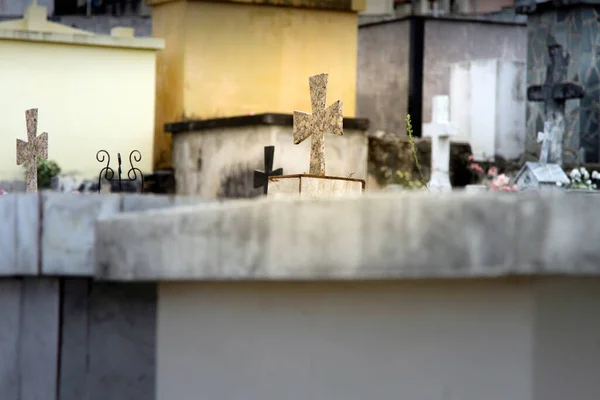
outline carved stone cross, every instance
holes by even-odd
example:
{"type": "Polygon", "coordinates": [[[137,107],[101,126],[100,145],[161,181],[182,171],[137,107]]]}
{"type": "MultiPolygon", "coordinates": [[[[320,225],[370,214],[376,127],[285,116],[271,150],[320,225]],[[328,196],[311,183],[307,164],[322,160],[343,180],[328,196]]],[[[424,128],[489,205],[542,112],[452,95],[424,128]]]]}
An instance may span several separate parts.
{"type": "Polygon", "coordinates": [[[551,124],[552,123],[546,122],[544,124],[544,132],[538,132],[537,139],[538,143],[541,142],[542,146],[540,154],[539,162],[544,165],[548,163],[548,158],[551,146],[553,142],[551,124]]]}
{"type": "Polygon", "coordinates": [[[569,54],[563,49],[561,45],[553,44],[548,47],[550,62],[547,67],[545,82],[544,84],[531,86],[527,89],[527,96],[529,101],[544,101],[544,121],[552,124],[547,130],[545,126],[545,132],[552,131],[554,136],[549,151],[548,162],[562,165],[562,157],[563,151],[562,147],[563,137],[566,129],[565,118],[565,104],[567,100],[582,98],[585,94],[585,90],[580,84],[572,82],[566,82],[567,71],[570,58],[569,54]]]}
{"type": "Polygon", "coordinates": [[[253,187],[255,188],[264,187],[264,194],[267,195],[268,191],[268,184],[270,176],[278,176],[283,174],[283,169],[279,168],[273,171],[272,169],[273,165],[274,157],[274,146],[264,146],[264,171],[254,170],[254,180],[253,187]]]}
{"type": "Polygon", "coordinates": [[[324,140],[324,132],[332,133],[336,135],[343,135],[343,113],[342,111],[343,103],[340,99],[326,109],[326,96],[328,77],[327,73],[309,77],[310,94],[311,98],[312,114],[299,111],[294,111],[293,116],[293,134],[294,144],[299,144],[311,135],[311,140],[310,175],[325,176],[324,140]]]}
{"type": "Polygon", "coordinates": [[[432,119],[431,123],[423,124],[423,137],[431,137],[431,177],[428,186],[431,191],[441,192],[442,191],[451,191],[452,187],[449,177],[450,151],[450,137],[456,135],[456,130],[449,120],[449,96],[433,96],[432,107],[432,119]]]}
{"type": "Polygon", "coordinates": [[[17,166],[27,162],[27,172],[26,176],[27,184],[27,192],[37,192],[37,156],[43,159],[47,159],[48,153],[48,134],[45,132],[37,137],[37,125],[38,109],[26,110],[27,142],[17,139],[17,166]]]}

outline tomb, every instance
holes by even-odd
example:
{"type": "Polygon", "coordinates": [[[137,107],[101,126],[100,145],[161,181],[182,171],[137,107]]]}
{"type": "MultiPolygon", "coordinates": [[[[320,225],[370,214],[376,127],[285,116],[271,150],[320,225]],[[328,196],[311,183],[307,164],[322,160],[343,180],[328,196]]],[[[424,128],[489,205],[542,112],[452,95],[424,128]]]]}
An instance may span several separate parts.
{"type": "Polygon", "coordinates": [[[352,174],[361,179],[366,178],[367,139],[365,134],[369,122],[355,118],[357,36],[358,12],[364,9],[364,1],[337,0],[324,2],[310,0],[288,1],[270,0],[245,1],[239,0],[212,1],[198,0],[151,0],[154,36],[165,37],[168,50],[159,55],[157,69],[164,72],[158,75],[154,151],[154,168],[175,168],[176,193],[209,197],[250,197],[260,195],[260,189],[253,189],[253,170],[262,167],[263,146],[274,145],[278,150],[274,160],[289,174],[307,174],[305,159],[309,151],[309,143],[295,147],[292,141],[292,110],[310,110],[310,97],[306,95],[307,77],[323,72],[329,73],[329,97],[344,100],[344,137],[332,138],[328,147],[329,173],[342,176],[352,174]]]}
{"type": "MultiPolygon", "coordinates": [[[[24,167],[15,163],[14,145],[15,137],[24,139],[27,133],[23,118],[23,110],[39,108],[39,130],[50,132],[50,160],[57,162],[62,170],[80,178],[87,179],[97,176],[100,167],[95,158],[97,151],[104,148],[112,154],[119,152],[126,154],[136,148],[144,156],[139,167],[145,173],[151,172],[152,134],[157,52],[164,48],[164,40],[157,38],[136,38],[130,29],[115,28],[111,35],[96,35],[48,20],[46,7],[39,6],[35,2],[27,7],[24,18],[0,22],[0,58],[3,102],[1,109],[2,129],[0,133],[0,177],[1,181],[23,180],[24,167]]],[[[1,187],[12,192],[23,187],[15,183],[7,187],[0,182],[1,187]]]]}

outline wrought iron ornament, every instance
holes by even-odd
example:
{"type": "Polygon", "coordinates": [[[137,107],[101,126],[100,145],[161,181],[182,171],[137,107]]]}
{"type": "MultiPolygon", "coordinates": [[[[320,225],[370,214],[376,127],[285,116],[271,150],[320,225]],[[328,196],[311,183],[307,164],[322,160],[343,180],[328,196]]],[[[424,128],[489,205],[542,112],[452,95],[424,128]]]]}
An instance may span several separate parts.
{"type": "MultiPolygon", "coordinates": [[[[122,162],[120,153],[117,154],[118,162],[117,176],[115,178],[115,172],[110,166],[110,154],[105,150],[99,150],[96,156],[97,161],[103,163],[106,161],[106,166],[100,170],[98,181],[98,191],[100,194],[102,182],[102,178],[111,183],[116,180],[118,184],[118,192],[122,192],[122,162]]],[[[143,192],[144,180],[141,170],[133,166],[134,161],[138,164],[142,158],[141,153],[137,150],[133,150],[129,156],[129,163],[131,168],[127,172],[127,179],[124,181],[134,182],[138,180],[138,172],[141,183],[141,192],[143,192]]]]}
{"type": "Polygon", "coordinates": [[[278,176],[283,175],[283,169],[279,168],[273,171],[274,153],[274,146],[264,146],[264,171],[254,170],[254,180],[253,187],[256,188],[263,187],[263,191],[266,196],[268,192],[268,184],[270,176],[278,176]]]}

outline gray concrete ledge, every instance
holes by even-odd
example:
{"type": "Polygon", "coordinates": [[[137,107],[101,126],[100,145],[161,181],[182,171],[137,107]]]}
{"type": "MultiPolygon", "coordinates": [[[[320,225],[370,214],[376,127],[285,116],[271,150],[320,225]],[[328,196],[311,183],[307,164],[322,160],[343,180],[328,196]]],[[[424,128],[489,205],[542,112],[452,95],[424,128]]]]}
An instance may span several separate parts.
{"type": "Polygon", "coordinates": [[[498,277],[510,275],[600,275],[600,213],[600,197],[576,193],[455,193],[448,194],[413,193],[369,194],[354,198],[245,200],[123,215],[100,219],[96,226],[97,278],[112,280],[341,280],[498,277]]]}
{"type": "Polygon", "coordinates": [[[214,201],[199,198],[133,194],[112,194],[108,195],[41,192],[36,194],[25,193],[0,195],[0,277],[13,276],[36,276],[40,275],[93,277],[94,273],[95,258],[94,251],[94,229],[97,218],[115,215],[122,212],[139,211],[214,201]]]}

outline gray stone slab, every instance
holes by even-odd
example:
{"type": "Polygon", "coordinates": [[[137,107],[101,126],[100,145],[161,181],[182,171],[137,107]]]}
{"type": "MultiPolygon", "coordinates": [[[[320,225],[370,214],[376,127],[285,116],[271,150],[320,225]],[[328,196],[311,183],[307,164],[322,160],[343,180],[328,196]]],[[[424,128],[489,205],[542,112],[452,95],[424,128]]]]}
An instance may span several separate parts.
{"type": "Polygon", "coordinates": [[[93,253],[94,235],[94,226],[98,218],[119,214],[121,206],[121,198],[118,194],[104,195],[88,195],[55,193],[45,192],[43,196],[43,204],[42,265],[42,273],[46,275],[81,276],[92,276],[94,269],[94,257],[93,253]]]}
{"type": "Polygon", "coordinates": [[[141,211],[171,207],[173,203],[173,197],[166,195],[133,194],[128,194],[126,195],[122,195],[122,206],[121,211],[124,212],[141,211]]]}
{"type": "Polygon", "coordinates": [[[0,276],[16,276],[37,275],[39,267],[39,196],[35,194],[21,194],[17,195],[10,194],[0,196],[0,240],[0,276]]]}
{"type": "Polygon", "coordinates": [[[21,310],[21,279],[1,279],[0,282],[0,384],[0,392],[2,400],[20,400],[19,355],[20,320],[21,310]]]}
{"type": "Polygon", "coordinates": [[[87,391],[89,338],[89,299],[92,283],[91,279],[81,278],[64,278],[63,283],[63,291],[61,317],[61,342],[60,355],[59,400],[69,400],[88,399],[87,391]]]}
{"type": "Polygon", "coordinates": [[[90,298],[89,343],[88,351],[89,369],[87,381],[88,400],[125,399],[142,400],[155,398],[156,305],[156,283],[146,283],[125,284],[121,283],[97,283],[93,284],[90,298]]]}
{"type": "Polygon", "coordinates": [[[25,278],[23,281],[19,354],[20,400],[55,400],[57,391],[58,358],[59,350],[59,283],[57,278],[25,278]]]}
{"type": "Polygon", "coordinates": [[[524,274],[600,275],[600,215],[594,212],[600,205],[600,196],[551,193],[453,193],[433,195],[429,193],[371,194],[352,198],[292,199],[264,199],[236,201],[120,215],[100,221],[96,227],[97,278],[113,280],[260,280],[377,279],[493,277],[524,274]]]}

